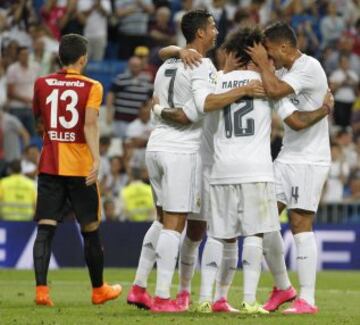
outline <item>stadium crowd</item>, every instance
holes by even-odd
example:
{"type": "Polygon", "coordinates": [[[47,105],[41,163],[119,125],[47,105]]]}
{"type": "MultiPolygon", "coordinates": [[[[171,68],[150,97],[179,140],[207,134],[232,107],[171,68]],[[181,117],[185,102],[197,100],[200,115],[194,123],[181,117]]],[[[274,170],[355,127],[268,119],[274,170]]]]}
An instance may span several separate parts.
{"type": "MultiPolygon", "coordinates": [[[[102,163],[99,178],[103,200],[103,216],[106,221],[136,221],[153,220],[155,213],[145,163],[145,147],[152,128],[150,119],[151,99],[154,76],[161,62],[157,54],[161,47],[173,44],[184,46],[185,42],[179,27],[181,18],[188,10],[204,6],[214,15],[219,32],[216,48],[210,55],[220,70],[224,60],[220,46],[229,32],[238,26],[265,26],[277,20],[287,21],[296,30],[301,51],[316,57],[320,60],[327,74],[329,83],[335,98],[335,106],[330,122],[332,162],[328,181],[322,199],[323,203],[344,202],[357,202],[360,197],[360,0],[354,0],[236,0],[230,1],[218,0],[42,0],[0,0],[0,170],[2,178],[0,185],[1,219],[16,220],[31,220],[35,201],[35,181],[37,174],[37,163],[41,147],[41,139],[38,135],[32,115],[33,86],[36,78],[59,69],[59,63],[56,55],[60,36],[69,33],[80,33],[89,39],[89,61],[105,62],[118,59],[126,63],[126,69],[117,75],[105,90],[106,94],[100,118],[101,128],[100,150],[102,163]],[[19,204],[14,208],[17,199],[19,204]]],[[[280,149],[283,130],[279,117],[273,115],[272,152],[274,159],[280,149]]]]}

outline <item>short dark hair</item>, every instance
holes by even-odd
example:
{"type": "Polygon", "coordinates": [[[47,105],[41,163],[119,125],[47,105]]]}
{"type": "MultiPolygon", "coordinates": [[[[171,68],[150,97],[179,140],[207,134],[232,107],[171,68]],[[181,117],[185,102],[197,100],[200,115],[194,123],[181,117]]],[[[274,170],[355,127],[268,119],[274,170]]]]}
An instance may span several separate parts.
{"type": "Polygon", "coordinates": [[[265,36],[265,38],[269,40],[270,41],[278,42],[279,41],[288,41],[292,47],[296,47],[297,45],[297,39],[296,34],[292,27],[288,24],[284,22],[278,22],[273,24],[266,28],[264,32],[265,36]]]}
{"type": "Polygon", "coordinates": [[[21,161],[17,159],[16,159],[12,161],[11,161],[9,165],[9,167],[10,173],[14,174],[18,174],[21,173],[22,168],[21,167],[21,161]]]}
{"type": "Polygon", "coordinates": [[[29,48],[25,46],[19,46],[17,49],[17,55],[18,55],[24,50],[29,50],[29,48]]]}
{"type": "Polygon", "coordinates": [[[88,42],[86,38],[78,34],[67,34],[61,37],[59,48],[59,58],[62,64],[65,66],[72,64],[78,61],[79,58],[87,54],[87,48],[88,42]]]}
{"type": "Polygon", "coordinates": [[[199,10],[192,10],[185,14],[182,19],[181,22],[181,29],[184,36],[187,42],[188,43],[189,43],[195,40],[197,30],[203,28],[205,28],[208,23],[208,19],[213,16],[208,12],[209,11],[197,9],[199,10]]]}
{"type": "Polygon", "coordinates": [[[240,59],[243,64],[247,64],[251,61],[251,57],[246,51],[247,48],[252,46],[256,43],[261,43],[263,40],[263,35],[260,29],[256,28],[251,28],[245,27],[247,28],[240,28],[230,34],[226,39],[222,46],[223,49],[228,52],[232,52],[236,54],[236,57],[240,59]]]}

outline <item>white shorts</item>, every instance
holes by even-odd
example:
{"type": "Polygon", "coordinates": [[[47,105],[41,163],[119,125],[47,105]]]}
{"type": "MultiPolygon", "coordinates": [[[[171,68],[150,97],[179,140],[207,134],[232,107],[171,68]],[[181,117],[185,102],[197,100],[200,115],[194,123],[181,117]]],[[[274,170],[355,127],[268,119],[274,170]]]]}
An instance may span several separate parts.
{"type": "Polygon", "coordinates": [[[281,230],[280,227],[275,192],[275,187],[273,183],[265,182],[260,183],[249,183],[229,185],[210,185],[210,195],[211,213],[208,222],[208,233],[215,238],[224,239],[229,239],[241,236],[247,236],[281,230]]]}
{"type": "Polygon", "coordinates": [[[158,152],[146,151],[146,163],[149,175],[150,181],[154,196],[155,205],[161,207],[165,211],[169,212],[190,213],[199,213],[201,204],[200,189],[201,157],[196,153],[190,154],[182,153],[158,152]]]}
{"type": "Polygon", "coordinates": [[[316,165],[304,164],[287,164],[276,161],[274,163],[274,168],[276,184],[276,196],[278,201],[286,205],[288,209],[300,209],[308,211],[316,212],[318,207],[324,185],[328,176],[329,171],[329,167],[316,165]]]}
{"type": "Polygon", "coordinates": [[[211,166],[203,166],[203,170],[201,174],[201,203],[200,212],[198,213],[193,213],[189,214],[188,218],[189,220],[204,221],[206,222],[210,216],[211,209],[210,208],[210,195],[209,191],[210,183],[210,176],[211,166]]]}

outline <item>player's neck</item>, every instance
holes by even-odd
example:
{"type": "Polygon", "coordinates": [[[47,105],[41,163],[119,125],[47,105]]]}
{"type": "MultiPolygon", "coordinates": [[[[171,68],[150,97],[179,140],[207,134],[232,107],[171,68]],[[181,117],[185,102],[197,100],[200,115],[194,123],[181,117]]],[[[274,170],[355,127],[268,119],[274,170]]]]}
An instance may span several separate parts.
{"type": "Polygon", "coordinates": [[[80,65],[76,64],[71,64],[73,65],[64,66],[63,69],[66,70],[70,70],[79,74],[83,73],[82,72],[82,67],[80,65]]]}
{"type": "Polygon", "coordinates": [[[187,44],[186,48],[189,49],[193,49],[200,53],[201,55],[205,56],[207,52],[207,50],[204,45],[199,42],[195,40],[194,42],[190,43],[187,44]]]}
{"type": "Polygon", "coordinates": [[[296,49],[294,52],[290,53],[289,52],[288,61],[284,66],[287,70],[290,70],[295,61],[299,58],[302,54],[300,50],[296,49]]]}

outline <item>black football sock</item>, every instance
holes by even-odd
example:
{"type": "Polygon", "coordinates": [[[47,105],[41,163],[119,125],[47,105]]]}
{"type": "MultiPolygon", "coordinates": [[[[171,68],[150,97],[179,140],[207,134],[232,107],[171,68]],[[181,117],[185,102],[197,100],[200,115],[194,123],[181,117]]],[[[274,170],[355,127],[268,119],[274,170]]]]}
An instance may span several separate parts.
{"type": "Polygon", "coordinates": [[[101,245],[99,231],[97,230],[92,232],[82,232],[84,240],[84,250],[85,260],[88,267],[92,285],[93,288],[97,288],[103,286],[103,277],[104,259],[103,250],[101,245]]]}
{"type": "Polygon", "coordinates": [[[56,226],[50,225],[38,225],[38,229],[36,238],[34,243],[33,250],[33,256],[36,284],[38,286],[42,285],[45,286],[47,285],[47,276],[51,253],[51,246],[54,235],[55,234],[56,226]]]}

